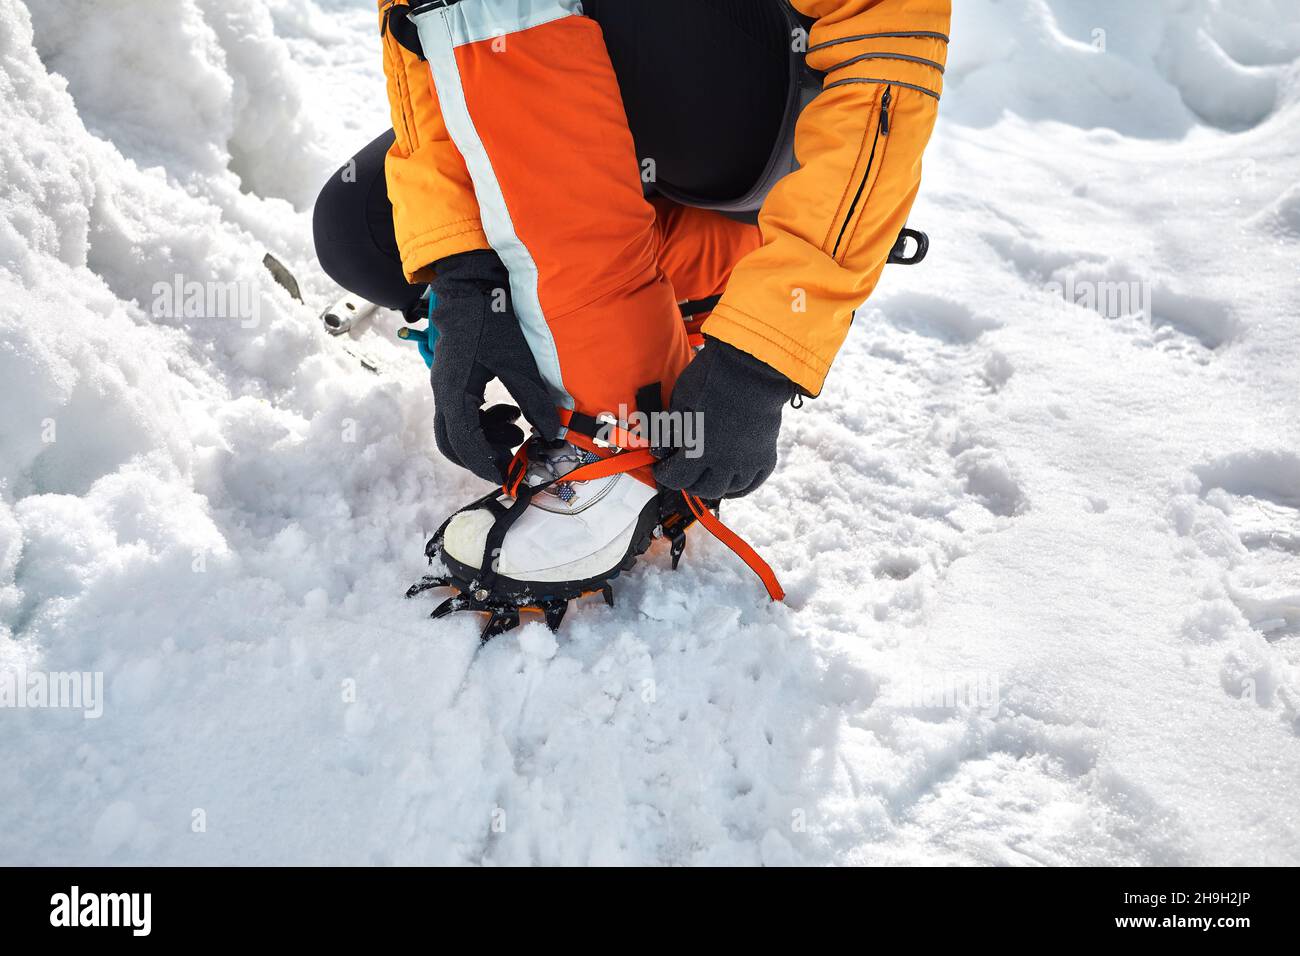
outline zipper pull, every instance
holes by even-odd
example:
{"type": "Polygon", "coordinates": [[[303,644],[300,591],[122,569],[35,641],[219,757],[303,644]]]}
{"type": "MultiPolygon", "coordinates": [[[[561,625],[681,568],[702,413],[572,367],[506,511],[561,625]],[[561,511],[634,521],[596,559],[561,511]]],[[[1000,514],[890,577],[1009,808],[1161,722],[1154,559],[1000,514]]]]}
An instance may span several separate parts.
{"type": "Polygon", "coordinates": [[[883,135],[889,135],[890,127],[889,109],[892,98],[892,87],[887,86],[882,96],[881,105],[881,109],[880,130],[883,135]]]}

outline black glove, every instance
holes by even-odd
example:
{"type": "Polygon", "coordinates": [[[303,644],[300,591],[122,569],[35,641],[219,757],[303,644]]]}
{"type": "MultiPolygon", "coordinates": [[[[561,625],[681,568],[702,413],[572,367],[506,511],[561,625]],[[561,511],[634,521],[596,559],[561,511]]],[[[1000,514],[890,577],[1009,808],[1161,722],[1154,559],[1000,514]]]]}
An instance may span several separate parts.
{"type": "Polygon", "coordinates": [[[702,427],[701,456],[690,459],[685,448],[669,449],[672,455],[655,466],[655,477],[661,485],[710,499],[742,497],[756,490],[773,472],[777,463],[777,445],[783,407],[795,397],[795,385],[783,375],[752,356],[720,340],[710,339],[681,375],[672,394],[671,411],[688,415],[698,413],[702,427]]]}
{"type": "Polygon", "coordinates": [[[430,378],[435,398],[435,440],[443,456],[485,480],[496,482],[503,480],[514,446],[523,442],[523,433],[513,424],[519,413],[506,405],[482,411],[487,383],[497,377],[519,405],[528,421],[546,438],[555,439],[562,429],[558,413],[509,300],[509,274],[495,252],[477,251],[454,256],[438,262],[432,289],[438,300],[431,321],[439,334],[430,378]]]}

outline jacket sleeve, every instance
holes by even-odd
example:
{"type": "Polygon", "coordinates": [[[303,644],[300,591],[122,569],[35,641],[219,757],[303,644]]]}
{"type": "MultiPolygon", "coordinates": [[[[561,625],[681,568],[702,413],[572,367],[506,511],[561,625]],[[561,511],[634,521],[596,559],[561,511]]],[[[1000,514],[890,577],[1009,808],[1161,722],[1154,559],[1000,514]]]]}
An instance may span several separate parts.
{"type": "Polygon", "coordinates": [[[429,65],[399,43],[384,19],[393,7],[395,17],[405,15],[406,7],[391,0],[379,0],[384,66],[389,101],[396,140],[385,161],[389,197],[393,205],[396,235],[404,272],[411,283],[431,281],[433,263],[457,253],[490,248],[480,222],[478,205],[467,166],[447,131],[433,87],[429,65]]]}
{"type": "Polygon", "coordinates": [[[800,117],[796,133],[796,155],[801,168],[779,181],[759,214],[763,245],[738,263],[722,300],[702,331],[742,349],[785,374],[810,395],[819,393],[858,307],[871,295],[913,204],[921,179],[921,158],[935,125],[947,49],[952,0],[791,0],[801,12],[816,19],[809,42],[809,65],[826,75],[822,90],[800,117]]]}

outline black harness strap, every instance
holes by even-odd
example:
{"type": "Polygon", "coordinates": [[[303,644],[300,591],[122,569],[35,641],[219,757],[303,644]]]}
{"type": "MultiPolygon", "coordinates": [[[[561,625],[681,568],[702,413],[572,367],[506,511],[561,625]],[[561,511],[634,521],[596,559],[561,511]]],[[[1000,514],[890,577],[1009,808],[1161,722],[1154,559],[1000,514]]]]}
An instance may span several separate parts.
{"type": "MultiPolygon", "coordinates": [[[[598,443],[618,445],[618,438],[611,442],[611,428],[622,429],[627,428],[627,423],[616,421],[612,415],[596,417],[575,410],[571,412],[566,428],[570,431],[598,443]]],[[[648,415],[664,411],[661,383],[652,383],[639,389],[635,396],[636,410],[648,415]]]]}
{"type": "Polygon", "coordinates": [[[662,396],[662,390],[661,383],[654,383],[644,386],[638,390],[636,397],[637,410],[648,415],[664,411],[662,396]]]}
{"type": "Polygon", "coordinates": [[[477,583],[477,587],[491,594],[494,590],[498,574],[496,563],[503,547],[506,535],[528,508],[533,497],[538,493],[556,483],[552,481],[543,485],[531,486],[524,484],[519,487],[514,503],[498,516],[487,536],[484,555],[477,583]]]}
{"type": "Polygon", "coordinates": [[[681,316],[686,319],[711,312],[718,306],[722,298],[721,294],[703,299],[684,303],[680,307],[681,316]]]}
{"type": "Polygon", "coordinates": [[[600,440],[604,427],[598,419],[589,415],[574,411],[567,426],[568,429],[594,441],[600,440]]]}

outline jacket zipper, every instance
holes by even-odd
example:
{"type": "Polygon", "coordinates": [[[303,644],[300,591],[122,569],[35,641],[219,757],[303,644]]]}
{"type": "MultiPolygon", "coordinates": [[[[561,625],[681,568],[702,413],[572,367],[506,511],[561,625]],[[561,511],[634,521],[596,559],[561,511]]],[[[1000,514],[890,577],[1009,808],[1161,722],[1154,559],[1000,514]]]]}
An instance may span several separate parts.
{"type": "Polygon", "coordinates": [[[866,170],[848,212],[832,252],[832,258],[837,258],[840,248],[862,200],[873,170],[880,138],[889,135],[890,129],[889,107],[892,101],[892,87],[887,85],[881,99],[880,117],[873,142],[866,170]]]}
{"type": "MultiPolygon", "coordinates": [[[[390,29],[385,29],[382,38],[393,66],[397,97],[398,112],[402,121],[402,128],[394,130],[402,152],[409,156],[420,146],[416,141],[416,126],[413,120],[413,107],[410,100],[408,79],[405,61],[402,54],[403,47],[399,44],[390,29]]],[[[386,17],[394,14],[394,6],[403,6],[400,4],[390,4],[386,9],[386,17]]]]}

